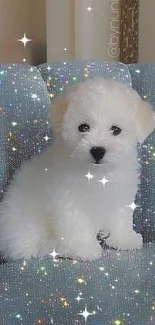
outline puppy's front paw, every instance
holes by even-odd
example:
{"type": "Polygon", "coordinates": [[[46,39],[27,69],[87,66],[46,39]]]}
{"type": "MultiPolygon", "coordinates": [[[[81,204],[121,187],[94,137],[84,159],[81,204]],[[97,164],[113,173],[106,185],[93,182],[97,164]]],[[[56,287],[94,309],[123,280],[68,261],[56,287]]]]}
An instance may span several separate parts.
{"type": "Polygon", "coordinates": [[[102,257],[102,249],[100,245],[97,241],[86,241],[85,243],[78,241],[73,241],[67,249],[61,250],[60,256],[64,257],[68,257],[72,258],[76,260],[87,261],[91,261],[99,259],[102,257]]]}
{"type": "Polygon", "coordinates": [[[79,258],[83,261],[91,261],[99,259],[102,257],[102,249],[99,243],[97,242],[93,242],[92,244],[88,245],[86,245],[82,247],[79,249],[78,250],[78,254],[79,258]]]}
{"type": "Polygon", "coordinates": [[[122,250],[130,250],[139,249],[141,248],[143,244],[143,240],[141,234],[137,233],[133,232],[135,231],[130,231],[132,232],[116,235],[110,235],[109,238],[106,239],[106,244],[110,247],[122,250]]]}

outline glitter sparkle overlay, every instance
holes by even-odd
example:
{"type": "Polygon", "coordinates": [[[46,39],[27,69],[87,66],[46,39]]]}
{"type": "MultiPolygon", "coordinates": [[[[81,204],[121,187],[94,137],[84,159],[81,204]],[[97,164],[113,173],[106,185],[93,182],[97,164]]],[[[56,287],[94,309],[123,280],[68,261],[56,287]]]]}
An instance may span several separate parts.
{"type": "Polygon", "coordinates": [[[49,258],[26,261],[22,260],[15,263],[9,263],[0,266],[0,305],[1,325],[7,324],[16,325],[20,324],[27,325],[32,324],[77,325],[146,325],[155,324],[155,281],[153,280],[155,276],[155,245],[145,244],[144,248],[139,251],[130,252],[104,251],[102,260],[89,263],[83,263],[57,259],[49,258]]]}
{"type": "Polygon", "coordinates": [[[25,48],[27,44],[27,43],[31,41],[32,41],[32,39],[28,39],[25,33],[24,32],[24,36],[20,39],[17,40],[21,42],[22,42],[24,46],[25,48]]]}
{"type": "MultiPolygon", "coordinates": [[[[14,263],[0,264],[0,324],[5,325],[52,325],[155,325],[155,244],[146,243],[142,250],[127,252],[103,250],[103,259],[89,263],[82,263],[75,261],[60,259],[55,250],[47,258],[41,259],[22,260],[14,263]]],[[[82,62],[74,61],[72,62],[59,62],[52,64],[46,64],[37,68],[26,65],[0,65],[0,189],[1,197],[5,191],[7,182],[21,162],[34,154],[38,154],[52,142],[52,134],[48,121],[48,108],[50,101],[68,85],[73,85],[77,82],[96,75],[115,78],[131,85],[131,77],[127,66],[119,63],[106,63],[86,61],[82,62]]],[[[155,137],[154,132],[142,146],[138,146],[138,158],[142,166],[139,189],[135,202],[129,202],[126,208],[134,211],[134,228],[141,232],[146,242],[155,241],[155,189],[154,185],[155,175],[155,137]]],[[[133,86],[145,100],[149,101],[155,109],[155,64],[139,64],[129,66],[132,77],[133,86]]],[[[88,169],[83,177],[89,182],[97,181],[88,169]]],[[[103,176],[99,183],[102,189],[108,187],[108,180],[103,176]]],[[[49,172],[45,165],[45,173],[49,172]]]]}
{"type": "MultiPolygon", "coordinates": [[[[99,62],[87,60],[82,61],[70,61],[58,62],[50,64],[44,64],[39,66],[39,71],[41,72],[42,76],[46,83],[51,99],[52,99],[58,94],[63,92],[64,88],[76,85],[76,83],[85,80],[94,76],[102,76],[106,78],[112,78],[130,85],[132,84],[130,74],[127,66],[121,63],[111,62],[99,62]]],[[[86,9],[90,12],[90,6],[86,9]]]]}
{"type": "Polygon", "coordinates": [[[37,68],[25,64],[21,65],[12,64],[10,65],[4,64],[6,65],[1,64],[0,67],[0,150],[0,198],[1,198],[5,189],[8,180],[23,160],[27,159],[33,155],[41,152],[45,147],[51,143],[52,139],[52,133],[48,123],[48,112],[50,101],[45,84],[37,68]]]}

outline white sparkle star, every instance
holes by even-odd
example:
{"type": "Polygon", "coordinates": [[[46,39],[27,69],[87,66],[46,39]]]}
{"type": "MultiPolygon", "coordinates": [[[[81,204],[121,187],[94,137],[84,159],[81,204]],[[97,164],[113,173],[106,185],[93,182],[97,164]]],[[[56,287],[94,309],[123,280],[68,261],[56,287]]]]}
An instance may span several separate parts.
{"type": "Polygon", "coordinates": [[[37,98],[37,94],[32,94],[31,97],[32,99],[36,99],[37,98]]]}
{"type": "Polygon", "coordinates": [[[17,314],[16,317],[17,318],[22,320],[21,315],[19,314],[17,314]]]}
{"type": "Polygon", "coordinates": [[[131,204],[126,206],[132,209],[133,211],[138,207],[134,202],[131,204]]]}
{"type": "Polygon", "coordinates": [[[54,260],[56,256],[60,254],[55,252],[57,251],[53,250],[53,252],[48,254],[49,255],[53,257],[54,260]]]}
{"type": "Polygon", "coordinates": [[[50,71],[51,69],[50,65],[49,67],[48,65],[47,70],[50,71]]]}
{"type": "Polygon", "coordinates": [[[73,265],[78,263],[78,261],[74,260],[73,261],[73,265]]]}
{"type": "Polygon", "coordinates": [[[89,6],[87,9],[90,13],[91,10],[93,10],[93,8],[89,6]]]}
{"type": "Polygon", "coordinates": [[[104,176],[103,179],[98,182],[101,182],[103,185],[104,187],[106,183],[110,182],[111,181],[107,180],[104,176]]]}
{"type": "Polygon", "coordinates": [[[85,318],[85,322],[86,322],[88,317],[93,314],[91,313],[89,313],[87,309],[87,306],[85,306],[85,310],[81,313],[78,314],[81,315],[85,318]]]}
{"type": "Polygon", "coordinates": [[[12,125],[15,126],[17,125],[17,122],[12,122],[12,125]]]}
{"type": "Polygon", "coordinates": [[[137,294],[141,291],[138,290],[133,291],[137,294]]]}
{"type": "Polygon", "coordinates": [[[90,172],[90,170],[87,175],[83,175],[88,178],[89,181],[93,179],[94,178],[94,174],[93,176],[90,172]]]}
{"type": "Polygon", "coordinates": [[[49,139],[48,135],[47,135],[44,137],[45,141],[48,141],[49,139]]]}
{"type": "Polygon", "coordinates": [[[84,298],[81,298],[78,294],[78,297],[74,299],[77,300],[79,303],[79,301],[83,299],[84,298]]]}
{"type": "Polygon", "coordinates": [[[27,43],[28,42],[33,40],[31,39],[29,39],[27,38],[25,32],[23,38],[17,40],[23,43],[24,45],[25,48],[27,43]]]}
{"type": "Polygon", "coordinates": [[[16,152],[14,151],[18,150],[14,147],[12,149],[12,151],[16,152]]]}

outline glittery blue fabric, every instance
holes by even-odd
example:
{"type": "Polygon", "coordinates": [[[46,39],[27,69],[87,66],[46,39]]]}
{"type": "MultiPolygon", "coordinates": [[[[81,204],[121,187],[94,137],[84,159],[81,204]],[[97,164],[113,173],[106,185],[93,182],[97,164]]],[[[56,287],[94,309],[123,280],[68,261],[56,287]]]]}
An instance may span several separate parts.
{"type": "Polygon", "coordinates": [[[155,324],[155,267],[153,249],[149,247],[144,247],[142,251],[130,252],[121,252],[105,251],[102,261],[87,263],[79,263],[59,260],[53,261],[53,259],[48,258],[40,260],[19,261],[15,263],[7,264],[0,271],[0,312],[2,325],[25,325],[36,324],[49,325],[51,324],[58,325],[144,325],[155,324]]]}
{"type": "Polygon", "coordinates": [[[76,61],[58,62],[50,64],[43,64],[38,67],[46,84],[51,98],[60,93],[65,89],[63,88],[70,86],[74,86],[78,82],[84,81],[88,78],[91,78],[95,76],[101,76],[105,78],[112,78],[123,82],[128,85],[132,85],[131,77],[127,66],[121,63],[115,62],[97,62],[86,60],[82,61],[76,61]]]}
{"type": "MultiPolygon", "coordinates": [[[[154,184],[155,176],[155,130],[138,149],[139,157],[141,164],[142,171],[140,181],[140,186],[137,194],[137,198],[136,202],[138,206],[135,212],[135,223],[138,229],[143,235],[144,241],[150,242],[155,242],[155,182],[154,184]]],[[[132,84],[133,88],[137,91],[142,98],[152,105],[154,112],[155,110],[155,63],[151,64],[146,64],[128,65],[131,74],[132,80],[132,84]]]]}
{"type": "MultiPolygon", "coordinates": [[[[51,257],[40,259],[23,260],[12,263],[0,264],[0,325],[47,325],[51,324],[60,325],[155,325],[155,244],[145,244],[142,250],[133,252],[103,251],[103,259],[90,263],[82,263],[74,261],[55,259],[51,257]]],[[[118,63],[106,63],[88,61],[80,62],[71,61],[44,65],[37,68],[24,65],[0,65],[0,190],[2,195],[6,188],[6,185],[12,174],[22,161],[41,151],[52,141],[53,135],[48,123],[47,115],[50,100],[58,93],[62,92],[64,87],[85,79],[94,75],[116,78],[130,85],[132,80],[133,86],[144,98],[155,105],[154,98],[155,80],[154,76],[155,64],[133,65],[128,66],[118,63]]],[[[154,143],[154,135],[151,135],[139,149],[139,158],[142,164],[142,176],[136,202],[139,206],[135,211],[135,227],[142,232],[146,242],[154,239],[154,215],[155,211],[154,194],[154,160],[155,154],[154,143]]]]}
{"type": "Polygon", "coordinates": [[[10,65],[2,64],[0,66],[0,168],[0,197],[3,195],[3,191],[5,191],[6,185],[13,173],[21,163],[24,160],[28,159],[34,154],[41,152],[45,146],[51,142],[52,138],[52,132],[48,124],[48,110],[50,102],[46,86],[37,68],[26,65],[18,65],[14,64],[10,65]],[[50,138],[45,141],[46,135],[50,138]]]}

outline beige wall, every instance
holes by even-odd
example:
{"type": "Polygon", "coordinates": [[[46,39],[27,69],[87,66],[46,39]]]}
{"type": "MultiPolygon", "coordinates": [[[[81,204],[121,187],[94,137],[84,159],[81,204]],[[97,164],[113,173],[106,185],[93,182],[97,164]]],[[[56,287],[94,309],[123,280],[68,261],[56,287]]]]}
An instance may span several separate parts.
{"type": "Polygon", "coordinates": [[[0,62],[9,62],[22,63],[23,58],[27,59],[26,63],[35,64],[46,62],[46,0],[0,0],[0,62]],[[27,37],[33,40],[32,42],[28,42],[25,50],[22,42],[17,42],[17,39],[21,39],[23,36],[25,32],[27,37]]]}
{"type": "Polygon", "coordinates": [[[140,0],[140,24],[139,49],[139,62],[155,62],[155,0],[140,0]]]}

